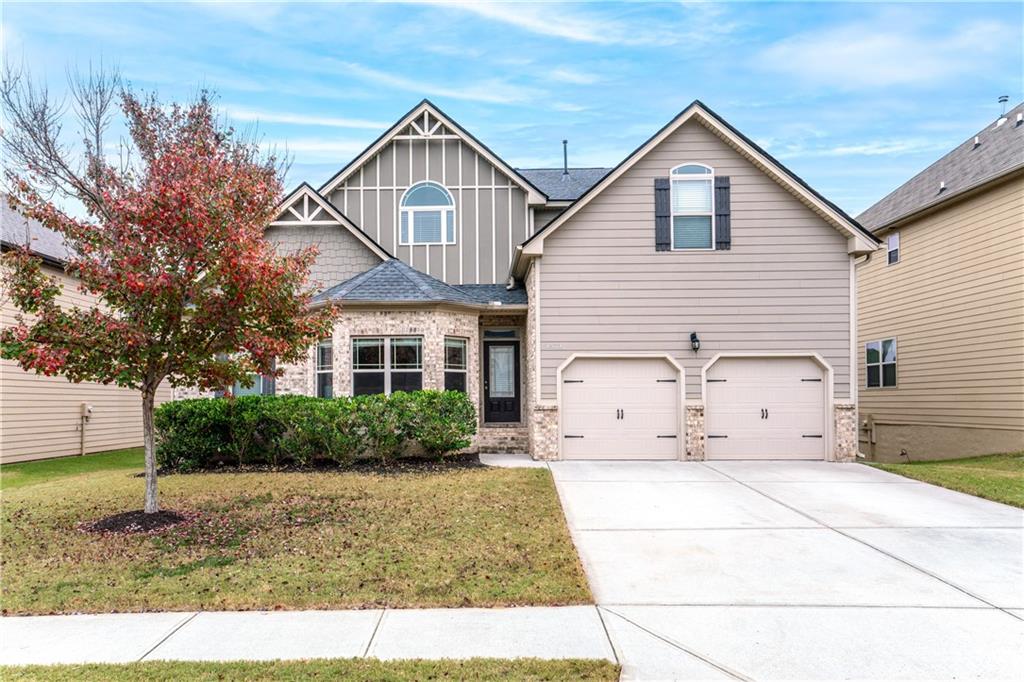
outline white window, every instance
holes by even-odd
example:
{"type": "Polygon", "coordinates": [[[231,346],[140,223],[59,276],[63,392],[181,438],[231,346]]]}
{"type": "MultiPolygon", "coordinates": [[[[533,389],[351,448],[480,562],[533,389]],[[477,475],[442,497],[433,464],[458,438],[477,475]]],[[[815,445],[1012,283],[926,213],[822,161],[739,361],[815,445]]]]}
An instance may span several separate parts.
{"type": "Polygon", "coordinates": [[[316,355],[316,396],[322,398],[333,398],[333,343],[332,339],[328,338],[320,341],[317,346],[316,355]]]}
{"type": "Polygon", "coordinates": [[[246,382],[237,381],[232,385],[231,395],[235,397],[270,394],[272,386],[271,380],[264,377],[258,374],[250,374],[246,382]],[[243,385],[246,383],[250,385],[243,385]]]}
{"type": "Polygon", "coordinates": [[[897,385],[897,350],[896,339],[892,338],[866,343],[865,348],[866,374],[866,388],[894,387],[897,385]]]}
{"type": "Polygon", "coordinates": [[[702,164],[685,164],[672,168],[671,177],[672,250],[714,249],[713,169],[702,164]]]}
{"type": "Polygon", "coordinates": [[[413,391],[422,389],[422,337],[368,337],[353,339],[353,395],[360,395],[381,393],[389,394],[395,391],[413,391]]]}
{"type": "Polygon", "coordinates": [[[450,390],[466,392],[467,388],[467,352],[468,344],[466,338],[445,337],[445,368],[444,384],[445,390],[450,390]]]}
{"type": "Polygon", "coordinates": [[[900,259],[900,237],[899,232],[891,232],[887,238],[887,263],[890,265],[898,263],[900,259]]]}
{"type": "Polygon", "coordinates": [[[431,182],[421,182],[410,187],[403,196],[400,205],[400,245],[418,244],[455,244],[455,206],[451,194],[441,185],[431,182]]]}

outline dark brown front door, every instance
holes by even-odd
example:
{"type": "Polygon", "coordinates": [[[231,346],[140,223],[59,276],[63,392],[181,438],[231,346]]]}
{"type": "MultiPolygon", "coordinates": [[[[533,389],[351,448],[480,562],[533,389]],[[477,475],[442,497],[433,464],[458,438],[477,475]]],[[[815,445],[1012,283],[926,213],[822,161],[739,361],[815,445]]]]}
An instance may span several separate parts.
{"type": "Polygon", "coordinates": [[[520,374],[519,341],[484,341],[484,422],[520,422],[520,374]]]}

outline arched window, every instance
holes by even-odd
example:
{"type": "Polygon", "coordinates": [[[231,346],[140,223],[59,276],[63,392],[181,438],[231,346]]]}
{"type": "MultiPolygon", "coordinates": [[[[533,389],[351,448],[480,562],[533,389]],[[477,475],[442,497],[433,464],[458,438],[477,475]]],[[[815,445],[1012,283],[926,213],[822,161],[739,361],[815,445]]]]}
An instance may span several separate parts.
{"type": "Polygon", "coordinates": [[[671,170],[672,249],[714,249],[713,168],[702,164],[690,163],[677,166],[671,170]]]}
{"type": "Polygon", "coordinates": [[[441,185],[431,182],[421,182],[410,187],[402,197],[400,205],[400,245],[417,244],[454,244],[456,240],[455,233],[455,206],[451,194],[441,185]]]}

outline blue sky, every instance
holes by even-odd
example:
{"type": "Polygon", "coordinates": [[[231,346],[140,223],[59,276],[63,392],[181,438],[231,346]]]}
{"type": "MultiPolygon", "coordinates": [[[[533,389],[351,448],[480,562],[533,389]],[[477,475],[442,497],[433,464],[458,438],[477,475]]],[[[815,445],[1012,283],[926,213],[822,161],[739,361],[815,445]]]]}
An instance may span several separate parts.
{"type": "Polygon", "coordinates": [[[59,93],[67,66],[100,59],[117,63],[131,83],[171,99],[186,98],[202,85],[217,91],[226,114],[241,128],[256,123],[265,143],[285,145],[294,158],[287,184],[308,180],[317,187],[424,96],[431,99],[510,163],[521,167],[560,166],[562,138],[569,138],[572,166],[613,166],[695,98],[705,102],[843,208],[856,214],[998,116],[997,96],[1009,94],[1012,105],[1024,98],[1024,4],[694,3],[487,4],[465,3],[356,4],[128,3],[13,3],[7,0],[1,10],[5,56],[23,61],[59,93]]]}

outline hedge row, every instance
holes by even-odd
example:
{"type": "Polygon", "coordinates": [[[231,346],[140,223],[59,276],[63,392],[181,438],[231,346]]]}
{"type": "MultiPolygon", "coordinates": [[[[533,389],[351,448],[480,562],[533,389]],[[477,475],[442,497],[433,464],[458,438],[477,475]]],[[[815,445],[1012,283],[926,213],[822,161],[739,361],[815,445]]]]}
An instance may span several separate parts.
{"type": "Polygon", "coordinates": [[[158,464],[162,468],[185,471],[227,466],[280,465],[306,465],[329,460],[343,466],[359,458],[374,458],[384,462],[413,453],[418,443],[420,452],[440,458],[467,447],[476,431],[476,412],[468,397],[459,391],[423,391],[327,399],[302,396],[245,396],[237,398],[205,398],[174,401],[160,406],[155,413],[158,464]]]}

